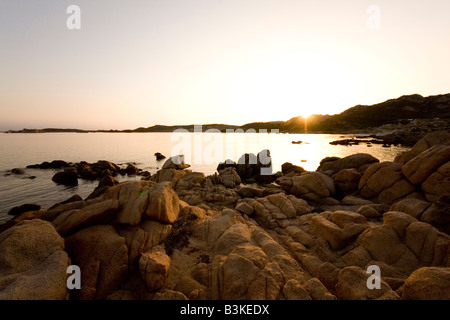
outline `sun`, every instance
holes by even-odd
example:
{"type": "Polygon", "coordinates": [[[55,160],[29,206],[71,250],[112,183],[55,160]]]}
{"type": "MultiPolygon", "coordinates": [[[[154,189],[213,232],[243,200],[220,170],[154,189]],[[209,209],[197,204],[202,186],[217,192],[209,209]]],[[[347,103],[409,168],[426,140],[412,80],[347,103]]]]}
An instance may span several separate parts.
{"type": "Polygon", "coordinates": [[[312,114],[312,113],[307,112],[303,112],[299,115],[305,119],[303,120],[307,120],[312,114]]]}

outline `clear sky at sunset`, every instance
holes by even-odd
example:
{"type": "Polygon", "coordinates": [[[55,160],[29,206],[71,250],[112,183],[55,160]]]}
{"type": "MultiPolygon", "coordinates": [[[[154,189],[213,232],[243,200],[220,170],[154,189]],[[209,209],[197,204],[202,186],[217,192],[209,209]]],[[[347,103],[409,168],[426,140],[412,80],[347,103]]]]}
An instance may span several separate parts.
{"type": "Polygon", "coordinates": [[[95,129],[130,129],[158,124],[200,124],[213,123],[240,124],[257,121],[287,120],[292,117],[305,114],[334,114],[358,104],[373,104],[403,95],[416,93],[426,96],[450,92],[450,0],[395,1],[375,0],[309,0],[80,0],[0,0],[0,130],[49,127],[95,129]],[[71,4],[80,7],[81,30],[68,30],[66,20],[72,15],[65,12],[71,4]],[[372,4],[379,9],[379,16],[369,9],[372,4]],[[374,28],[373,20],[379,24],[374,28]]]}

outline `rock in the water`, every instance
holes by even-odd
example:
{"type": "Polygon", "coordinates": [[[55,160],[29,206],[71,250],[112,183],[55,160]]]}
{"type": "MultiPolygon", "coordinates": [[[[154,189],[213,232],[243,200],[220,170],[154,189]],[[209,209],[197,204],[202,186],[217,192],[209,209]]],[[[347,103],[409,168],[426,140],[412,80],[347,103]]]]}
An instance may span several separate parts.
{"type": "Polygon", "coordinates": [[[100,177],[104,176],[104,174],[102,173],[110,173],[109,175],[107,174],[107,176],[114,173],[107,169],[103,170],[104,169],[97,168],[100,169],[96,171],[91,164],[86,163],[82,162],[84,163],[77,163],[76,166],[79,177],[86,180],[93,181],[100,177]]]}
{"type": "Polygon", "coordinates": [[[53,169],[57,169],[61,168],[70,167],[70,163],[67,162],[62,160],[54,160],[49,164],[49,168],[53,169]]]}
{"type": "Polygon", "coordinates": [[[157,161],[160,161],[166,158],[167,157],[162,154],[158,152],[154,154],[156,158],[157,161]]]}
{"type": "Polygon", "coordinates": [[[63,172],[56,173],[51,180],[55,182],[55,183],[60,184],[67,186],[77,186],[78,184],[78,175],[76,169],[77,168],[70,167],[66,168],[65,168],[63,172]]]}
{"type": "Polygon", "coordinates": [[[30,165],[26,167],[28,168],[47,169],[58,169],[71,166],[69,165],[71,164],[67,162],[62,160],[53,160],[51,163],[46,161],[40,164],[30,165]]]}
{"type": "Polygon", "coordinates": [[[281,166],[282,172],[285,175],[292,172],[293,173],[300,173],[305,172],[307,171],[303,168],[299,166],[294,165],[288,161],[281,166]]]}
{"type": "Polygon", "coordinates": [[[139,173],[139,169],[134,165],[132,164],[128,164],[125,170],[127,174],[128,175],[130,176],[135,175],[139,173]]]}
{"type": "Polygon", "coordinates": [[[23,204],[23,205],[12,208],[8,213],[9,215],[13,215],[16,216],[29,211],[37,211],[41,209],[41,206],[38,204],[23,204]]]}
{"type": "Polygon", "coordinates": [[[0,300],[59,300],[66,299],[68,295],[66,283],[67,275],[66,271],[70,261],[68,256],[64,249],[64,239],[60,237],[50,222],[37,219],[21,222],[13,227],[0,234],[0,300]]]}
{"type": "MultiPolygon", "coordinates": [[[[111,162],[104,160],[100,160],[93,164],[92,167],[95,171],[100,173],[106,171],[104,170],[108,170],[110,173],[119,172],[120,168],[115,164],[111,162]]],[[[104,174],[101,175],[104,176],[104,174]]]]}
{"type": "Polygon", "coordinates": [[[25,174],[25,170],[19,168],[15,168],[11,170],[11,172],[12,174],[21,175],[25,174]]]}

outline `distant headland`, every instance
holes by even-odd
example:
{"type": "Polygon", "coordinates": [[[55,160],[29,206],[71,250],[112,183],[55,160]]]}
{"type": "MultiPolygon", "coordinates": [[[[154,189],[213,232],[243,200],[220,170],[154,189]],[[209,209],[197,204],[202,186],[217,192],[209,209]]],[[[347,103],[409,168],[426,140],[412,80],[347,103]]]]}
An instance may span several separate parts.
{"type": "MultiPolygon", "coordinates": [[[[200,126],[203,132],[213,129],[223,132],[240,129],[246,131],[250,129],[259,130],[263,129],[270,130],[277,130],[281,133],[378,133],[386,134],[392,133],[396,130],[401,129],[425,131],[444,130],[450,128],[450,93],[425,97],[417,94],[403,96],[373,105],[358,105],[334,115],[311,115],[306,120],[303,116],[298,116],[285,121],[255,122],[246,124],[241,126],[224,124],[204,124],[200,126]]],[[[117,130],[90,130],[53,128],[13,130],[5,131],[9,133],[52,133],[59,132],[90,133],[94,132],[113,133],[166,132],[172,132],[178,129],[182,129],[193,132],[197,125],[156,125],[149,127],[140,127],[135,129],[117,130]]]]}

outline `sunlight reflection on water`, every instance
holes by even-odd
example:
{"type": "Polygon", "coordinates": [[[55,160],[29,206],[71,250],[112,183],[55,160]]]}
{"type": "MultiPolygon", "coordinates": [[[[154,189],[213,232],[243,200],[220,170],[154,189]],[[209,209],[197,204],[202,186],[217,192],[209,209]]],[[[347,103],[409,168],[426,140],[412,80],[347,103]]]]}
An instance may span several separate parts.
{"type": "MultiPolygon", "coordinates": [[[[290,162],[311,171],[316,170],[321,160],[329,156],[343,157],[356,153],[370,153],[381,161],[392,161],[396,155],[407,149],[399,147],[384,148],[379,144],[369,148],[364,144],[353,146],[330,145],[329,142],[343,138],[350,138],[354,135],[298,134],[229,133],[225,134],[203,133],[184,133],[176,135],[169,133],[91,133],[87,134],[71,133],[51,133],[47,134],[0,134],[0,144],[2,148],[0,155],[0,220],[12,207],[25,203],[37,202],[46,207],[58,201],[65,200],[76,193],[85,198],[98,183],[81,181],[78,187],[70,189],[57,185],[50,180],[55,171],[26,169],[26,176],[3,176],[12,168],[24,168],[28,165],[55,160],[64,160],[70,162],[107,160],[117,164],[136,163],[139,168],[154,173],[161,167],[164,161],[157,162],[154,153],[159,152],[167,156],[185,153],[186,163],[191,164],[192,171],[199,171],[209,175],[216,172],[217,164],[227,159],[237,161],[243,153],[256,153],[269,148],[272,159],[273,173],[280,171],[283,163],[290,162]],[[25,178],[31,175],[37,176],[32,180],[25,178]],[[293,144],[292,141],[302,141],[302,144],[293,144]]],[[[131,179],[139,179],[139,177],[118,177],[122,180],[131,179]]]]}

